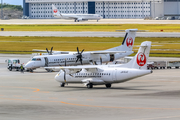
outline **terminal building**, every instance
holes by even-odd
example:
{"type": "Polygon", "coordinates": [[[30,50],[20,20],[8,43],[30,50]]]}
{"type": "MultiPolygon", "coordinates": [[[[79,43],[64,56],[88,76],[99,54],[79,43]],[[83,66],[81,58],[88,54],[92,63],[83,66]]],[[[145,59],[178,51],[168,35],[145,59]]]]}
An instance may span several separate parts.
{"type": "Polygon", "coordinates": [[[53,18],[52,4],[53,4],[57,7],[60,12],[60,13],[73,14],[97,14],[101,15],[104,19],[114,19],[118,18],[125,19],[141,19],[147,17],[151,17],[172,16],[179,16],[180,14],[180,0],[110,0],[95,0],[93,1],[85,0],[37,0],[23,0],[23,15],[28,16],[32,19],[53,19],[54,17],[53,18]]]}

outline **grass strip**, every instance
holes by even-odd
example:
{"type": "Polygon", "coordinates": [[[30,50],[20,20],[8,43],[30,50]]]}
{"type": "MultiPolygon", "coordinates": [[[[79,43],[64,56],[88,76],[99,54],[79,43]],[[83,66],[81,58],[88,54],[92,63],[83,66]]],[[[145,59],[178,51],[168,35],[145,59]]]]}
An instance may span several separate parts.
{"type": "Polygon", "coordinates": [[[140,30],[147,30],[150,32],[160,32],[162,29],[164,33],[165,32],[180,32],[180,24],[77,24],[79,25],[73,24],[55,24],[51,25],[46,24],[42,25],[4,25],[0,24],[0,28],[4,28],[4,31],[106,31],[113,32],[116,30],[123,30],[131,28],[131,29],[136,28],[137,28],[140,30]]]}
{"type": "MultiPolygon", "coordinates": [[[[118,46],[122,44],[123,38],[121,37],[118,38],[114,37],[101,37],[103,38],[95,37],[0,37],[0,53],[19,54],[26,54],[35,53],[31,50],[34,49],[40,49],[45,50],[46,48],[51,49],[49,48],[54,47],[54,50],[65,51],[76,51],[76,47],[79,47],[80,50],[85,49],[85,51],[103,50],[118,46]]],[[[144,41],[152,41],[151,53],[150,56],[175,57],[180,57],[180,38],[147,38],[137,37],[135,41],[135,45],[133,49],[136,53],[138,51],[139,47],[140,44],[144,41]]]]}

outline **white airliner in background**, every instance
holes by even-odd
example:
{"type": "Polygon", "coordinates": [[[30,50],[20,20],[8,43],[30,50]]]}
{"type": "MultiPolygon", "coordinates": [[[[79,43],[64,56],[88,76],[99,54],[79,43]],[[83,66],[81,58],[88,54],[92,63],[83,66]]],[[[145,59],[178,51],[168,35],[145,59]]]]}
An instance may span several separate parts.
{"type": "MultiPolygon", "coordinates": [[[[77,52],[71,52],[68,54],[47,55],[34,56],[25,66],[26,69],[31,71],[35,69],[40,67],[57,66],[75,65],[82,64],[101,64],[107,62],[111,62],[118,59],[129,55],[133,53],[133,51],[132,51],[135,39],[137,29],[127,29],[126,32],[126,34],[122,43],[122,45],[110,49],[99,51],[92,51],[82,52],[85,50],[83,49],[80,53],[78,47],[77,48],[77,52]]],[[[49,71],[48,69],[45,70],[49,71]]]]}
{"type": "Polygon", "coordinates": [[[107,89],[111,87],[111,84],[125,82],[132,79],[148,74],[152,73],[152,71],[151,70],[147,70],[147,63],[150,51],[151,46],[151,42],[147,41],[142,43],[137,54],[136,55],[131,61],[126,64],[118,65],[98,65],[80,66],[60,67],[52,67],[48,69],[54,69],[58,70],[59,68],[60,72],[55,76],[55,79],[59,82],[60,82],[61,87],[64,87],[65,84],[74,83],[84,83],[87,87],[88,88],[92,88],[94,84],[95,85],[106,85],[107,89]]]}
{"type": "Polygon", "coordinates": [[[97,14],[64,14],[60,13],[56,7],[52,4],[53,14],[54,17],[64,19],[74,19],[76,23],[77,20],[78,22],[81,21],[96,20],[97,20],[98,23],[98,20],[102,19],[103,17],[97,14]]]}

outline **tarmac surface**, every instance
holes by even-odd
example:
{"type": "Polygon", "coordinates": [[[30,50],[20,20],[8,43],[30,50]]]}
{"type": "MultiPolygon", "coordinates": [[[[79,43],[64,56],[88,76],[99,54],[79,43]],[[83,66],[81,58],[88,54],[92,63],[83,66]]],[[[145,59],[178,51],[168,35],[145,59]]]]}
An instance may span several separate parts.
{"type": "MultiPolygon", "coordinates": [[[[17,71],[8,71],[4,62],[8,58],[20,58],[24,62],[29,60],[30,55],[14,55],[0,54],[0,118],[3,120],[33,120],[66,119],[81,120],[88,119],[86,120],[94,119],[95,120],[100,119],[107,120],[111,119],[116,120],[122,119],[123,120],[165,120],[163,119],[180,120],[180,80],[179,69],[154,70],[153,73],[124,83],[117,84],[113,84],[111,89],[106,89],[104,85],[102,86],[96,86],[92,89],[88,89],[82,84],[70,84],[63,88],[59,87],[59,83],[54,80],[54,76],[57,74],[56,72],[48,73],[42,68],[34,71],[34,73],[25,72],[24,74],[17,71]]],[[[177,60],[180,58],[154,58],[154,57],[149,60],[177,60]]]]}
{"type": "Polygon", "coordinates": [[[8,24],[6,25],[13,24],[180,24],[180,20],[152,20],[136,19],[102,19],[97,22],[96,20],[83,21],[79,22],[74,22],[74,20],[55,19],[12,19],[8,20],[0,20],[0,24],[8,24]]]}
{"type": "MultiPolygon", "coordinates": [[[[57,32],[51,31],[2,31],[4,32],[0,32],[0,36],[41,36],[46,37],[50,36],[61,37],[123,37],[125,36],[125,32],[65,32],[57,31],[59,32],[55,31],[57,32]]],[[[177,32],[137,32],[136,35],[136,37],[180,37],[180,34],[177,32]]]]}

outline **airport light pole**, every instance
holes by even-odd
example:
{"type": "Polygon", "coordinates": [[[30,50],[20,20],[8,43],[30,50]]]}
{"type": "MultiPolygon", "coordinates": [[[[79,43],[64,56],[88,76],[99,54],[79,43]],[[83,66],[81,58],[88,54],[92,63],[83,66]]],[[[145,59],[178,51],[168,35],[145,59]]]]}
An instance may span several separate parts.
{"type": "Polygon", "coordinates": [[[1,19],[3,19],[3,0],[1,0],[1,19]]]}

